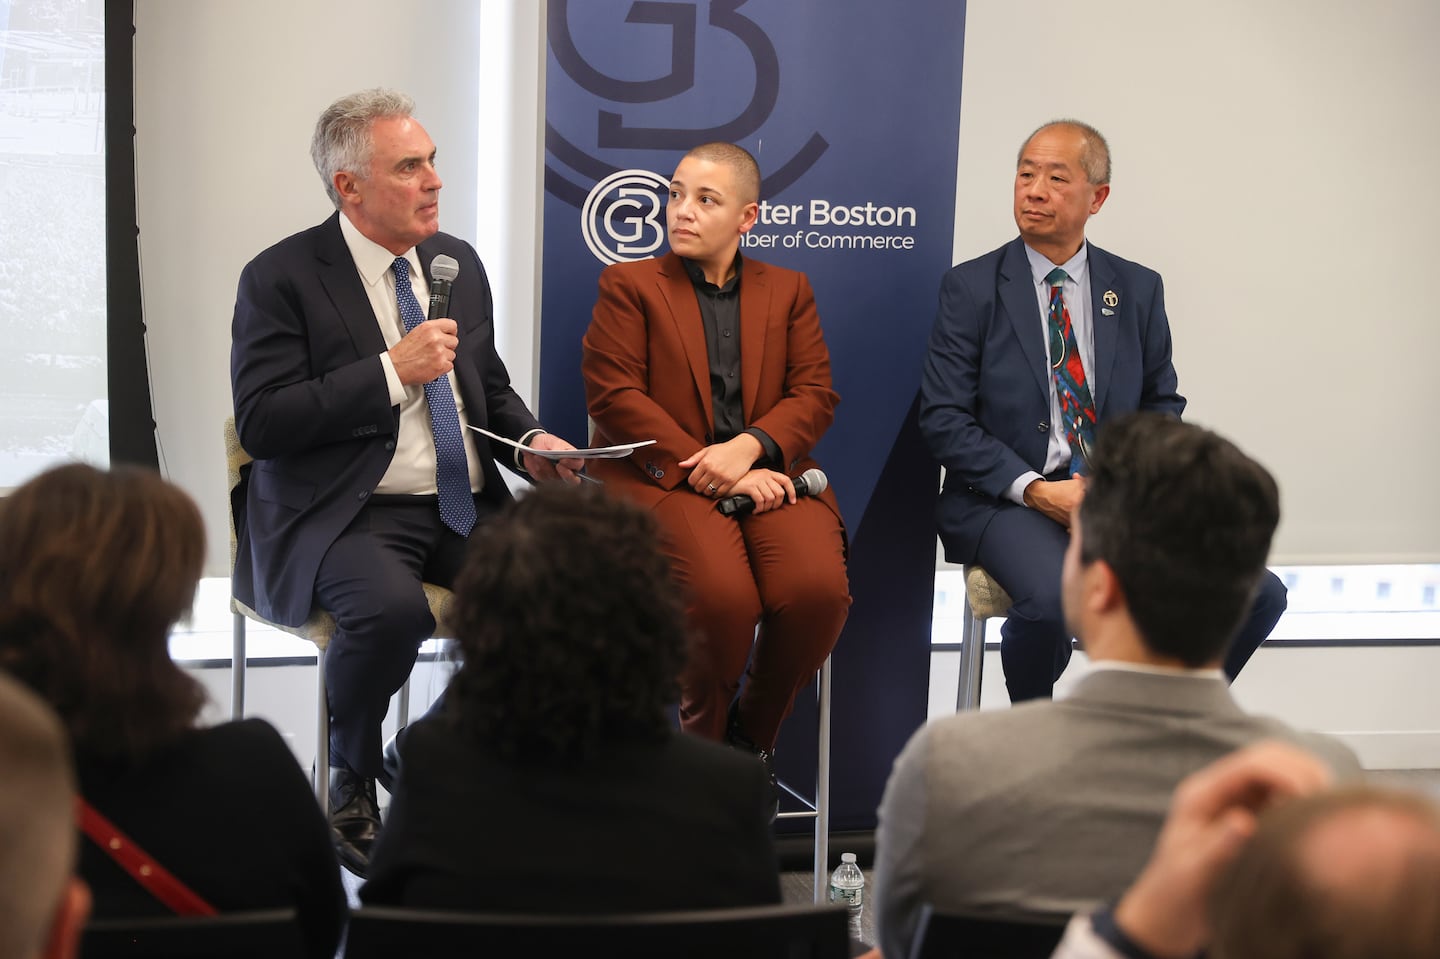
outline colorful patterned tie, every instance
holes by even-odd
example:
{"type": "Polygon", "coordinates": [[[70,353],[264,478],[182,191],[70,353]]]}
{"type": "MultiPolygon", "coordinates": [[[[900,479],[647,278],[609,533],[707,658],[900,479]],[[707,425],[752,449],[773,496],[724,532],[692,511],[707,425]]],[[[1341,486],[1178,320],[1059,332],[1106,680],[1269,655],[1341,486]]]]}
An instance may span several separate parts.
{"type": "MultiPolygon", "coordinates": [[[[476,512],[469,477],[469,472],[458,413],[448,377],[442,375],[424,385],[436,452],[436,482],[441,517],[446,526],[463,536],[468,536],[476,521],[476,512]]],[[[427,319],[411,287],[409,262],[403,257],[397,257],[392,265],[400,314],[407,334],[427,319]]]]}
{"type": "Polygon", "coordinates": [[[1089,449],[1093,448],[1096,412],[1075,338],[1070,315],[1062,294],[1062,284],[1069,276],[1058,267],[1045,276],[1051,287],[1048,316],[1049,348],[1052,369],[1061,405],[1066,437],[1072,452],[1069,473],[1085,473],[1089,449]]]}

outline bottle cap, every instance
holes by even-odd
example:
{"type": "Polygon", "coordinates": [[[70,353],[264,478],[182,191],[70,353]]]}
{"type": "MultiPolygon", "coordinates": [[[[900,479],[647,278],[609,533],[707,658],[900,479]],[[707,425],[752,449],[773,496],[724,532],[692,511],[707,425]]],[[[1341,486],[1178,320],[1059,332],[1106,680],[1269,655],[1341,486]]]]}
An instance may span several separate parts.
{"type": "Polygon", "coordinates": [[[845,863],[856,863],[856,854],[852,853],[843,853],[840,860],[845,863]]]}

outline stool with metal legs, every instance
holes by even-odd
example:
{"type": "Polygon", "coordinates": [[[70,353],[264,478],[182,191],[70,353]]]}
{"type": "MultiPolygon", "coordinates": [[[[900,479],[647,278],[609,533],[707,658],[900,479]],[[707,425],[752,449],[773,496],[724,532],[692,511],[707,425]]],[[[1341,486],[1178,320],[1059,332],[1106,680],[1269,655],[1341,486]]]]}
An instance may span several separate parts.
{"type": "Polygon", "coordinates": [[[831,659],[827,657],[818,673],[817,684],[818,718],[818,740],[815,797],[813,803],[782,780],[778,785],[809,809],[803,811],[778,813],[778,819],[798,819],[813,818],[815,822],[814,855],[814,902],[825,902],[828,886],[828,842],[829,818],[831,687],[831,659]]]}
{"type": "MultiPolygon", "coordinates": [[[[298,626],[287,626],[269,621],[232,596],[232,719],[243,718],[244,708],[246,649],[246,620],[250,619],[314,643],[317,651],[317,744],[315,764],[315,788],[322,812],[329,815],[329,762],[328,758],[329,714],[325,685],[325,662],[328,646],[336,629],[335,619],[325,610],[315,606],[306,622],[298,626]]],[[[233,417],[228,417],[224,426],[229,485],[232,494],[242,480],[241,470],[253,460],[240,446],[233,417]]],[[[446,617],[452,596],[449,590],[426,582],[423,586],[430,610],[436,624],[431,638],[446,635],[446,617]]],[[[399,692],[397,712],[397,729],[407,725],[409,712],[409,678],[399,692]]],[[[230,552],[232,574],[236,555],[236,536],[232,509],[230,529],[230,552]]]]}
{"type": "Polygon", "coordinates": [[[982,676],[985,644],[986,619],[1006,615],[1013,602],[1010,596],[981,566],[971,564],[964,569],[966,591],[965,614],[963,624],[960,672],[957,696],[957,711],[978,710],[980,705],[982,676]]]}

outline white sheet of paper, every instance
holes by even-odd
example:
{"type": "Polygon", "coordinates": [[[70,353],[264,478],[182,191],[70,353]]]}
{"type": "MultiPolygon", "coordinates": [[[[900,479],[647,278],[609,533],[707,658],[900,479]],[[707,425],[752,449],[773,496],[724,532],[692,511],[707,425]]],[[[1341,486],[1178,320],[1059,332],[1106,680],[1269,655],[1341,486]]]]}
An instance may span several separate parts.
{"type": "Polygon", "coordinates": [[[544,450],[525,445],[471,424],[469,428],[489,438],[500,442],[506,445],[547,459],[556,460],[569,458],[592,459],[610,459],[628,457],[633,450],[655,444],[655,439],[597,448],[557,450],[544,450]]]}

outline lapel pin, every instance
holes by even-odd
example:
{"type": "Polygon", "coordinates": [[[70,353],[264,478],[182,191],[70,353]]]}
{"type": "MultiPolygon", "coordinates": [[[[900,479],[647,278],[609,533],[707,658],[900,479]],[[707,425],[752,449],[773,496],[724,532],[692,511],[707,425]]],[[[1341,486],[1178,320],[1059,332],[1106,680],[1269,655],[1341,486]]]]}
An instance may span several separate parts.
{"type": "Polygon", "coordinates": [[[1105,305],[1109,307],[1114,307],[1118,305],[1119,299],[1118,295],[1112,290],[1107,290],[1103,295],[1102,299],[1105,305]]]}
{"type": "Polygon", "coordinates": [[[1102,315],[1107,316],[1111,316],[1115,315],[1113,310],[1109,308],[1102,308],[1102,315]]]}

